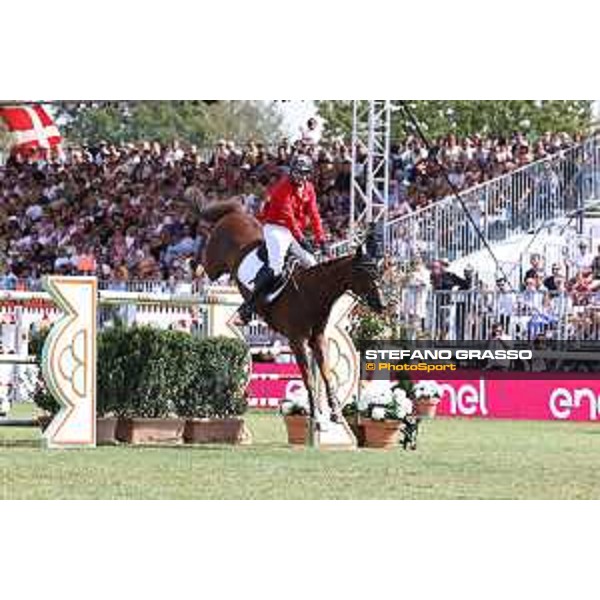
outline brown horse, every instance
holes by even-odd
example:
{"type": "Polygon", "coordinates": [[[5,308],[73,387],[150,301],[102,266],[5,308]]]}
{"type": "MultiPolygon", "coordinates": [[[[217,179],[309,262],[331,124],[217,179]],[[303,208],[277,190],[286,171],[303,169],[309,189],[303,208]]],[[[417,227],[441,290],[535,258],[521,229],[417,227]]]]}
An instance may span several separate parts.
{"type": "MultiPolygon", "coordinates": [[[[384,307],[378,283],[378,275],[375,262],[365,255],[360,246],[355,254],[332,260],[307,269],[297,269],[283,292],[270,304],[259,303],[257,311],[270,327],[287,337],[300,369],[308,393],[311,420],[317,416],[317,407],[308,359],[307,343],[317,364],[324,383],[332,421],[340,421],[341,408],[332,390],[324,332],[333,306],[337,299],[346,292],[352,292],[366,303],[373,311],[382,312],[384,307]]],[[[262,228],[259,222],[245,211],[237,201],[230,200],[212,204],[201,211],[201,218],[212,224],[212,229],[204,251],[203,262],[204,268],[211,281],[227,273],[236,276],[237,268],[243,258],[263,241],[262,228]]],[[[235,278],[241,293],[246,299],[250,292],[235,278]]]]}

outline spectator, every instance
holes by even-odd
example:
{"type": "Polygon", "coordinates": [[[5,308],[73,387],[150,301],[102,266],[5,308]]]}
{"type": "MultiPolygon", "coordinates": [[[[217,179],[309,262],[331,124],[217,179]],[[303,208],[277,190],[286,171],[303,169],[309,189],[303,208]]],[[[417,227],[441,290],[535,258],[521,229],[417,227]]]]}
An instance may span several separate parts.
{"type": "Polygon", "coordinates": [[[556,263],[552,265],[551,271],[551,275],[547,277],[543,280],[543,284],[547,290],[553,292],[557,290],[557,279],[562,279],[564,283],[563,275],[561,272],[561,268],[559,264],[556,263]]]}
{"type": "Polygon", "coordinates": [[[496,309],[500,324],[505,331],[510,330],[511,318],[516,312],[517,303],[516,294],[511,290],[506,278],[499,278],[496,283],[498,295],[497,296],[496,309]]]}
{"type": "Polygon", "coordinates": [[[524,279],[525,283],[526,283],[528,279],[533,279],[539,274],[543,274],[544,261],[540,254],[531,254],[530,261],[530,268],[526,271],[524,279]]]}
{"type": "Polygon", "coordinates": [[[454,289],[467,290],[471,288],[472,284],[472,272],[470,273],[466,272],[464,278],[459,276],[456,274],[447,270],[449,263],[447,259],[441,259],[433,262],[431,269],[431,283],[434,290],[450,290],[454,289]]]}
{"type": "Polygon", "coordinates": [[[592,270],[592,274],[594,282],[596,289],[600,284],[600,245],[597,249],[597,254],[592,260],[592,265],[591,263],[592,270]]]}
{"type": "Polygon", "coordinates": [[[579,251],[573,261],[574,265],[578,271],[586,270],[592,268],[593,257],[588,251],[588,247],[585,241],[581,240],[578,245],[578,249],[579,251]]]}
{"type": "MultiPolygon", "coordinates": [[[[496,350],[509,350],[512,348],[511,339],[505,331],[501,323],[497,323],[492,324],[490,349],[493,351],[496,350]]],[[[492,370],[499,370],[506,371],[510,369],[511,362],[510,359],[490,359],[485,368],[492,370]]]]}
{"type": "Polygon", "coordinates": [[[308,119],[305,127],[302,127],[300,131],[301,135],[300,139],[303,144],[314,147],[318,147],[322,135],[320,129],[317,119],[313,117],[308,119]]]}

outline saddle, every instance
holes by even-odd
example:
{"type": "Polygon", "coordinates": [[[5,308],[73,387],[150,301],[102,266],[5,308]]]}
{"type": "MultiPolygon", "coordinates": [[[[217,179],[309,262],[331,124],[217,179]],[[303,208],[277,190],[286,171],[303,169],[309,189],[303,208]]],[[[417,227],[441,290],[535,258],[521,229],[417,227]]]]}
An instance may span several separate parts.
{"type": "MultiPolygon", "coordinates": [[[[278,297],[283,291],[286,288],[299,264],[299,260],[288,251],[285,258],[284,267],[274,286],[273,290],[268,296],[267,301],[270,303],[278,297]]],[[[257,255],[263,265],[267,264],[268,257],[266,245],[263,241],[257,250],[257,255]]]]}
{"type": "MultiPolygon", "coordinates": [[[[264,241],[252,246],[244,253],[235,269],[236,277],[238,283],[247,288],[253,285],[257,273],[267,262],[268,254],[264,241]]],[[[276,299],[285,289],[292,278],[300,261],[289,252],[285,259],[283,271],[276,282],[273,291],[268,294],[267,301],[269,303],[276,299]]]]}

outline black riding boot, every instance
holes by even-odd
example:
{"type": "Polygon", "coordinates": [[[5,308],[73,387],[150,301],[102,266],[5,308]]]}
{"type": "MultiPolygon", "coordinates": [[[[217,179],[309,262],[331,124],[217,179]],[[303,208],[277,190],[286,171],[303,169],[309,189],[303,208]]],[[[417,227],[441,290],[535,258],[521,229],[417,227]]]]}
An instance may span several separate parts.
{"type": "Polygon", "coordinates": [[[262,266],[256,276],[254,282],[254,288],[251,297],[243,303],[237,311],[243,324],[247,324],[251,320],[252,316],[256,309],[256,304],[271,292],[275,284],[276,280],[273,270],[267,266],[262,266]]]}

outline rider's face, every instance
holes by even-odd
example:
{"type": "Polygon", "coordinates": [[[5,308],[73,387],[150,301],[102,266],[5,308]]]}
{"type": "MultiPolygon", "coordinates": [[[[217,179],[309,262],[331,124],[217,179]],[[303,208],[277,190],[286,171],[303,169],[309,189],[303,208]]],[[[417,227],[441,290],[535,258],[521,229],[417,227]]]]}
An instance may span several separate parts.
{"type": "Polygon", "coordinates": [[[308,175],[304,173],[297,172],[293,172],[291,176],[291,179],[294,184],[299,186],[302,185],[308,181],[308,175]]]}

